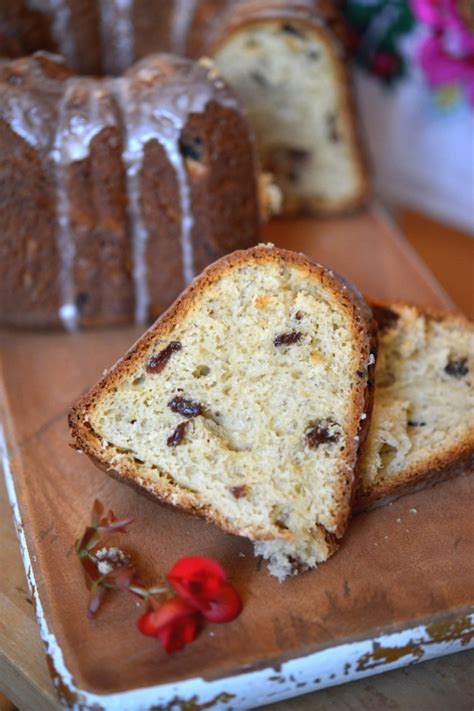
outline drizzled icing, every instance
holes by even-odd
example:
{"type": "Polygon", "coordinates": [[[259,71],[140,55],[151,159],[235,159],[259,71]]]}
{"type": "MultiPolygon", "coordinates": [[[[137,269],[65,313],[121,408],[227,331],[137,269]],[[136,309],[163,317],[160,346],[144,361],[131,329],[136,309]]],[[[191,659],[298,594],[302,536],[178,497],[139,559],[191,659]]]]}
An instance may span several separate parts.
{"type": "Polygon", "coordinates": [[[147,273],[146,254],[148,239],[148,232],[143,219],[140,201],[141,196],[140,185],[140,172],[143,159],[145,143],[153,137],[153,133],[149,132],[137,121],[133,121],[132,116],[138,109],[132,105],[133,100],[130,94],[130,86],[127,79],[121,78],[116,80],[110,80],[109,85],[114,92],[121,108],[125,129],[123,158],[126,172],[129,228],[132,240],[131,248],[133,265],[132,272],[135,296],[135,321],[141,324],[146,322],[149,309],[149,294],[147,280],[147,273]]]}
{"type": "Polygon", "coordinates": [[[75,40],[71,25],[71,15],[70,8],[66,0],[27,0],[27,5],[31,8],[46,13],[51,19],[52,34],[61,54],[67,59],[68,63],[74,65],[77,57],[77,49],[75,40]]]}
{"type": "MultiPolygon", "coordinates": [[[[179,139],[188,113],[187,108],[189,98],[176,92],[172,97],[161,84],[158,96],[159,102],[154,101],[155,79],[161,75],[158,68],[140,70],[137,76],[137,81],[144,81],[144,94],[151,92],[154,96],[133,96],[128,79],[119,79],[109,83],[113,87],[122,110],[125,128],[125,147],[123,156],[126,169],[129,221],[132,239],[133,273],[135,292],[135,320],[139,323],[145,323],[148,317],[150,299],[147,281],[147,247],[149,234],[143,218],[141,206],[140,177],[146,144],[152,140],[157,140],[164,149],[175,171],[178,184],[181,213],[181,227],[180,232],[183,269],[183,280],[186,285],[194,278],[194,263],[191,235],[193,223],[190,190],[185,165],[179,149],[179,139]]],[[[205,103],[195,108],[201,112],[207,102],[207,96],[205,103]]]]}
{"type": "Polygon", "coordinates": [[[60,260],[58,278],[58,283],[61,305],[59,309],[59,315],[65,328],[70,331],[75,330],[78,324],[78,311],[74,299],[74,282],[73,275],[75,252],[74,240],[71,231],[69,204],[64,167],[68,132],[67,105],[76,88],[78,80],[70,80],[66,86],[59,109],[56,135],[51,155],[56,167],[56,213],[57,225],[56,234],[57,248],[60,260]]]}
{"type": "Polygon", "coordinates": [[[140,175],[143,163],[145,145],[151,140],[157,140],[163,148],[175,172],[178,184],[181,216],[180,231],[183,277],[183,282],[185,286],[195,277],[192,237],[193,220],[190,188],[185,163],[178,144],[189,113],[202,113],[210,99],[235,106],[235,100],[225,92],[220,92],[210,80],[206,79],[203,67],[185,61],[185,70],[178,75],[162,76],[160,68],[149,61],[133,75],[133,89],[127,77],[109,81],[122,108],[126,133],[124,156],[126,170],[130,228],[132,233],[133,273],[135,288],[135,317],[137,322],[143,323],[147,321],[150,300],[147,281],[147,264],[146,255],[149,236],[142,214],[140,200],[140,175]]]}
{"type": "Polygon", "coordinates": [[[132,13],[133,7],[133,0],[99,0],[100,23],[102,39],[101,43],[103,70],[107,74],[123,71],[131,65],[134,59],[134,29],[132,13]]]}
{"type": "Polygon", "coordinates": [[[172,52],[181,55],[185,54],[186,44],[186,37],[190,22],[195,9],[196,4],[195,0],[175,0],[173,8],[171,31],[171,48],[172,52]]]}
{"type": "MultiPolygon", "coordinates": [[[[21,90],[5,94],[1,112],[13,130],[30,145],[47,153],[54,166],[56,189],[56,239],[59,261],[58,287],[60,296],[59,315],[66,329],[73,330],[78,326],[79,315],[75,300],[74,268],[76,256],[75,237],[71,225],[67,180],[68,166],[89,156],[92,140],[107,126],[117,126],[118,118],[114,111],[114,97],[122,115],[119,128],[124,134],[123,160],[126,173],[127,205],[133,267],[133,280],[135,296],[135,320],[143,324],[148,318],[150,299],[147,276],[147,247],[149,236],[142,212],[140,178],[146,144],[154,139],[162,146],[176,175],[180,210],[180,238],[182,261],[183,285],[187,285],[195,276],[192,236],[193,222],[191,193],[186,164],[180,149],[181,134],[190,114],[203,112],[211,100],[226,106],[237,107],[236,99],[226,91],[212,64],[201,64],[162,55],[160,59],[146,59],[123,78],[100,80],[73,77],[64,81],[59,106],[53,94],[58,91],[56,80],[50,86],[52,100],[38,107],[36,94],[21,90]]],[[[44,83],[50,81],[43,76],[44,83]]]]}
{"type": "Polygon", "coordinates": [[[57,225],[56,239],[60,263],[58,282],[61,303],[59,314],[65,328],[71,331],[77,328],[79,315],[75,300],[74,265],[76,253],[74,235],[71,229],[70,218],[70,209],[66,181],[66,167],[73,162],[83,160],[89,155],[91,141],[103,128],[117,123],[109,105],[101,100],[107,97],[100,82],[87,79],[70,79],[66,85],[60,106],[55,138],[51,155],[56,167],[56,203],[57,225]],[[80,111],[74,105],[78,98],[80,102],[80,111]],[[74,110],[69,111],[70,104],[74,110]]]}
{"type": "Polygon", "coordinates": [[[50,144],[50,137],[47,131],[43,130],[45,116],[43,112],[36,106],[32,102],[30,96],[20,91],[14,94],[2,96],[2,115],[8,123],[11,129],[31,146],[35,148],[47,148],[50,144]]]}

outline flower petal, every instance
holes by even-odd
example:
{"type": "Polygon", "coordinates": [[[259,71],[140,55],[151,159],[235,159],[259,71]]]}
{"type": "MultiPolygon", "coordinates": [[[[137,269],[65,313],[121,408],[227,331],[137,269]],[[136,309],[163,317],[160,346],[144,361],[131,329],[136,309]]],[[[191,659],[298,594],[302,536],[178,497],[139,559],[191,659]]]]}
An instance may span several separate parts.
{"type": "Polygon", "coordinates": [[[166,652],[171,653],[180,649],[186,644],[194,640],[198,632],[200,616],[195,609],[179,598],[175,597],[167,601],[157,610],[148,610],[141,616],[137,622],[138,629],[142,634],[160,639],[166,652]]]}
{"type": "Polygon", "coordinates": [[[208,599],[217,594],[226,580],[225,572],[218,562],[206,557],[196,556],[179,559],[168,573],[167,579],[179,595],[190,604],[200,610],[206,609],[208,599]]]}
{"type": "Polygon", "coordinates": [[[220,590],[212,599],[208,600],[206,609],[202,610],[202,615],[206,620],[217,623],[223,623],[228,622],[236,618],[240,613],[242,609],[242,602],[238,593],[231,583],[227,582],[222,585],[220,590]]]}
{"type": "Polygon", "coordinates": [[[177,597],[166,601],[162,606],[155,610],[149,609],[137,620],[137,625],[141,633],[148,636],[157,636],[160,629],[168,625],[176,622],[182,618],[196,613],[195,608],[190,606],[183,600],[177,597]]]}
{"type": "Polygon", "coordinates": [[[193,641],[197,636],[199,624],[199,618],[198,613],[194,613],[181,618],[173,623],[166,625],[159,630],[156,635],[160,640],[166,652],[170,654],[182,648],[187,644],[193,641]]]}

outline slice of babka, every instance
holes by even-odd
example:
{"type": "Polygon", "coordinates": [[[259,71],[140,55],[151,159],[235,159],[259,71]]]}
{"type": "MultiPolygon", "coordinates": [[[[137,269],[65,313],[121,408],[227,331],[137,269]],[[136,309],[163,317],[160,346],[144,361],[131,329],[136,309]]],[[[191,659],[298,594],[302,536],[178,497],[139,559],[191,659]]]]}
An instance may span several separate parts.
{"type": "Polygon", "coordinates": [[[474,324],[461,316],[432,311],[401,303],[373,304],[373,311],[379,327],[379,354],[375,377],[376,383],[372,423],[364,448],[360,469],[360,477],[356,501],[356,509],[383,504],[403,494],[464,472],[472,471],[474,467],[474,324]]]}
{"type": "Polygon", "coordinates": [[[169,504],[201,515],[230,533],[246,536],[255,542],[256,552],[270,561],[270,572],[280,579],[325,560],[335,551],[346,528],[355,481],[354,470],[370,418],[371,402],[371,376],[375,360],[375,327],[368,307],[351,286],[329,271],[299,255],[269,245],[233,253],[210,266],[93,389],[70,412],[70,423],[75,445],[112,474],[169,504]]]}
{"type": "Polygon", "coordinates": [[[211,20],[204,21],[209,14],[208,4],[203,1],[192,22],[188,47],[194,57],[205,52],[214,58],[222,75],[243,101],[256,134],[261,161],[265,169],[273,173],[283,195],[283,211],[287,214],[337,214],[357,208],[367,199],[368,187],[367,171],[358,136],[357,118],[354,110],[345,54],[344,30],[336,3],[305,0],[286,2],[279,0],[242,0],[242,2],[221,3],[211,20]],[[198,26],[207,28],[197,33],[198,26]]]}

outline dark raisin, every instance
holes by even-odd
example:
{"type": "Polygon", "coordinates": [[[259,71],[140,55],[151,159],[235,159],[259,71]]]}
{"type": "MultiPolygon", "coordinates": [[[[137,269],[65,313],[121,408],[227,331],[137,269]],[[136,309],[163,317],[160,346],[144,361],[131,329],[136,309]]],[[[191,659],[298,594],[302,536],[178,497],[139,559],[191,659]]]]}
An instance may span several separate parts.
{"type": "Polygon", "coordinates": [[[283,345],[291,345],[300,341],[302,337],[302,332],[291,332],[287,333],[281,334],[275,337],[273,342],[276,347],[283,345]]]}
{"type": "Polygon", "coordinates": [[[310,156],[310,152],[302,149],[296,148],[288,148],[286,152],[289,160],[294,163],[300,164],[306,162],[310,156]]]}
{"type": "Polygon", "coordinates": [[[181,139],[179,145],[180,151],[184,158],[188,158],[195,161],[200,161],[202,158],[202,144],[203,142],[201,137],[196,136],[192,138],[186,138],[186,140],[181,139]]]}
{"type": "Polygon", "coordinates": [[[319,445],[329,443],[334,443],[339,440],[340,434],[337,432],[332,431],[336,423],[330,419],[321,420],[308,430],[305,435],[306,442],[309,448],[316,449],[319,445]]]}
{"type": "Polygon", "coordinates": [[[254,82],[258,84],[263,87],[268,86],[268,82],[266,78],[259,72],[258,71],[254,71],[250,73],[250,76],[254,82]]]}
{"type": "Polygon", "coordinates": [[[311,49],[307,54],[307,55],[312,61],[316,61],[320,58],[320,54],[317,50],[313,49],[311,49]]]}
{"type": "Polygon", "coordinates": [[[181,350],[182,346],[180,342],[176,341],[172,341],[157,355],[151,356],[146,366],[146,371],[149,373],[158,373],[162,371],[168,362],[173,353],[181,350]]]}
{"type": "Polygon", "coordinates": [[[367,371],[361,370],[357,370],[356,373],[357,376],[361,378],[365,377],[367,375],[367,371]]]}
{"type": "Polygon", "coordinates": [[[196,401],[188,400],[180,396],[176,396],[168,403],[168,407],[174,412],[181,414],[182,416],[190,418],[198,416],[202,414],[202,407],[200,403],[196,401]]]}
{"type": "Polygon", "coordinates": [[[421,421],[408,420],[407,423],[409,427],[423,427],[427,424],[425,423],[427,422],[421,421]]]}
{"type": "Polygon", "coordinates": [[[297,311],[295,314],[295,319],[299,321],[300,320],[303,318],[303,313],[301,311],[297,311]]]}
{"type": "Polygon", "coordinates": [[[184,421],[178,425],[174,431],[167,439],[167,446],[171,447],[175,447],[179,445],[182,441],[185,435],[186,430],[189,424],[189,421],[184,421]]]}
{"type": "Polygon", "coordinates": [[[247,486],[245,485],[239,485],[241,486],[237,486],[231,487],[231,492],[233,496],[237,499],[243,498],[247,496],[248,492],[247,486]]]}
{"type": "Polygon", "coordinates": [[[459,379],[463,377],[469,373],[469,368],[467,364],[467,357],[458,357],[460,358],[449,359],[447,364],[444,369],[446,373],[455,378],[459,379]]]}
{"type": "Polygon", "coordinates": [[[326,118],[328,130],[328,137],[331,142],[339,142],[341,139],[341,135],[338,129],[337,124],[337,116],[333,113],[329,113],[326,118]]]}
{"type": "Polygon", "coordinates": [[[380,306],[374,305],[371,308],[371,309],[380,331],[385,331],[393,328],[399,319],[399,314],[395,312],[388,308],[380,306]]]}
{"type": "Polygon", "coordinates": [[[79,311],[81,311],[88,302],[89,301],[89,297],[88,293],[84,292],[80,292],[77,294],[76,301],[76,305],[79,311]]]}
{"type": "Polygon", "coordinates": [[[285,32],[296,36],[302,38],[304,37],[304,34],[301,32],[291,24],[287,23],[286,23],[282,25],[281,29],[285,32]]]}

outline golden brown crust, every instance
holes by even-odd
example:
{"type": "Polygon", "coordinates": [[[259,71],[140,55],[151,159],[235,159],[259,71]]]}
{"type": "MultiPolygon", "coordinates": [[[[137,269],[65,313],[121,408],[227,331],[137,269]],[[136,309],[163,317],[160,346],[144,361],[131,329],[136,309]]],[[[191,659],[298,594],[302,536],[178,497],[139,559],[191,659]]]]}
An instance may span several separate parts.
{"type": "Polygon", "coordinates": [[[395,480],[386,482],[383,486],[377,485],[370,489],[366,489],[358,492],[354,503],[353,512],[354,513],[385,505],[402,496],[437,484],[460,475],[472,473],[474,469],[474,441],[468,440],[462,444],[452,447],[441,455],[432,457],[428,464],[410,468],[395,480]]]}
{"type": "Polygon", "coordinates": [[[470,318],[458,311],[450,310],[446,308],[426,306],[421,306],[412,302],[407,302],[400,300],[390,300],[382,299],[365,294],[366,301],[370,308],[374,306],[395,310],[400,310],[407,307],[415,309],[421,315],[432,320],[439,321],[449,320],[464,327],[472,327],[474,324],[474,319],[470,318]]]}
{"type": "MultiPolygon", "coordinates": [[[[427,462],[410,467],[400,475],[393,479],[382,482],[378,481],[372,485],[356,491],[353,509],[354,513],[384,505],[404,495],[436,484],[440,482],[462,474],[471,473],[474,469],[474,435],[472,434],[462,442],[449,448],[441,454],[433,455],[427,462]]],[[[418,314],[428,319],[439,322],[448,321],[464,328],[470,328],[474,327],[474,321],[459,313],[438,308],[422,307],[413,304],[400,301],[391,301],[369,298],[367,303],[373,308],[385,309],[397,313],[408,307],[415,309],[418,314]]]]}
{"type": "MultiPolygon", "coordinates": [[[[243,533],[222,517],[201,504],[197,495],[169,482],[152,483],[147,481],[139,466],[130,466],[130,462],[120,472],[114,470],[110,455],[105,455],[99,438],[88,422],[88,413],[103,394],[109,391],[128,376],[130,369],[146,355],[157,336],[164,339],[171,332],[202,292],[230,269],[248,262],[261,262],[282,261],[299,267],[307,273],[309,278],[316,279],[335,293],[351,318],[354,330],[353,335],[359,355],[359,380],[355,386],[348,440],[345,456],[346,470],[341,472],[339,489],[336,493],[337,509],[334,513],[334,529],[328,532],[338,538],[342,536],[346,527],[356,482],[354,470],[370,419],[373,397],[373,388],[368,384],[372,381],[376,352],[376,329],[370,310],[360,294],[344,280],[321,266],[308,260],[304,255],[267,246],[258,246],[250,249],[235,252],[219,260],[205,270],[183,293],[177,300],[116,364],[69,412],[69,424],[76,448],[85,452],[95,464],[120,480],[138,486],[140,491],[146,491],[161,501],[203,517],[215,523],[225,530],[238,535],[243,533]]],[[[267,536],[265,531],[252,531],[252,539],[263,539],[267,536]]],[[[292,535],[283,530],[280,537],[284,538],[292,535]]]]}

